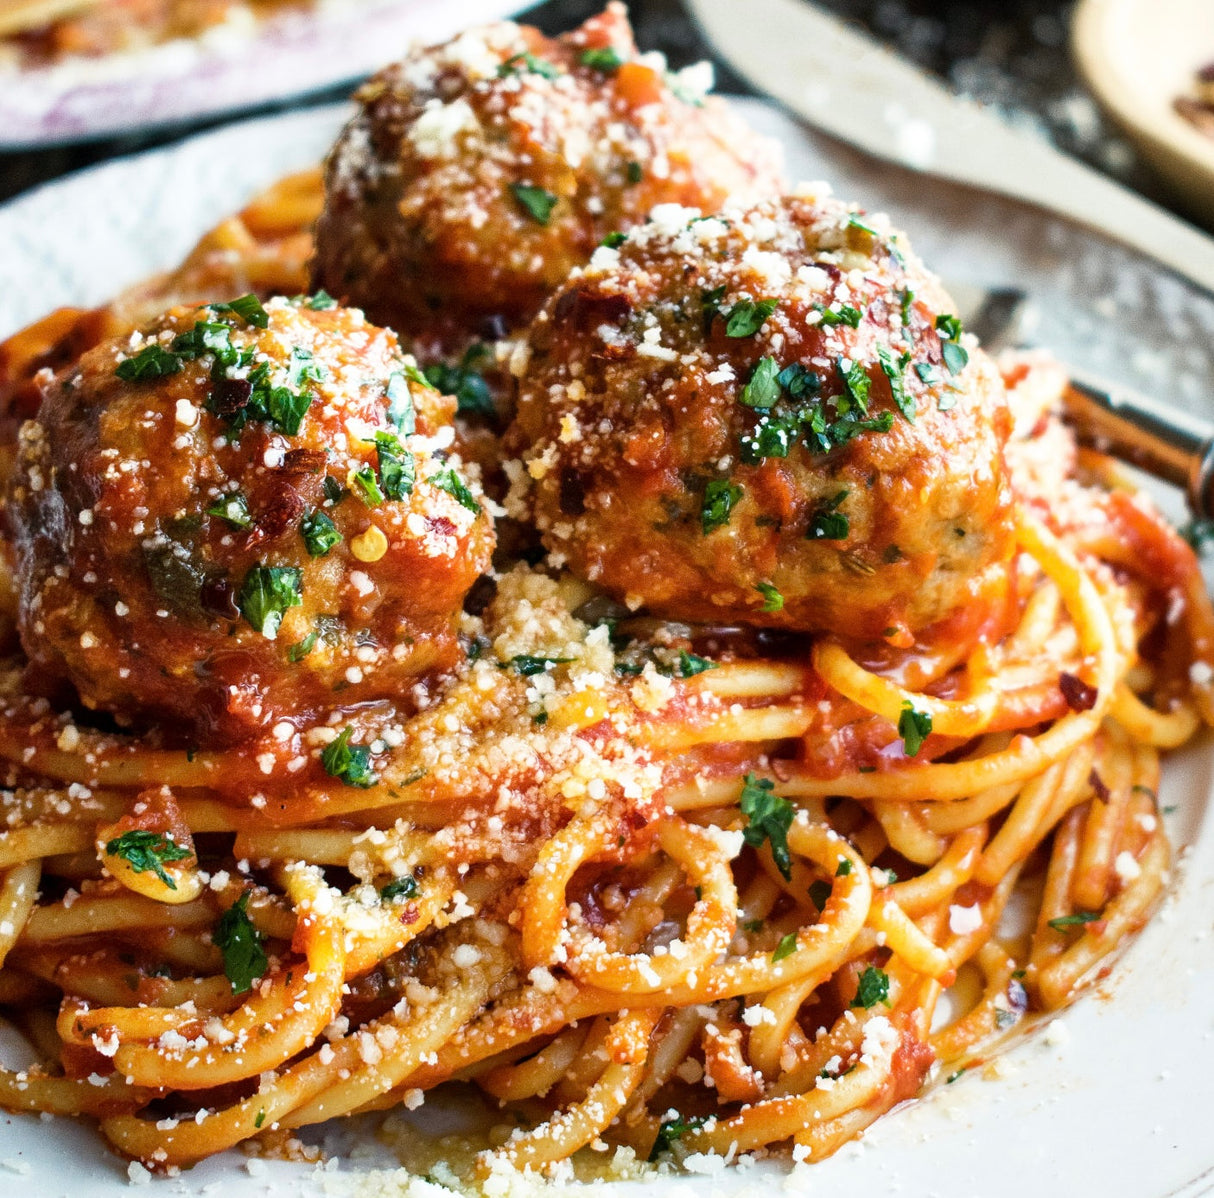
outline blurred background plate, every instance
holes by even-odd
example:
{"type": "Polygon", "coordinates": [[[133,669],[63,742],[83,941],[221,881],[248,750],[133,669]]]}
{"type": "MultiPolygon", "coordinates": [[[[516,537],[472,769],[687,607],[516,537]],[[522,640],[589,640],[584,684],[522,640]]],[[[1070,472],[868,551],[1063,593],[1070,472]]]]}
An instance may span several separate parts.
{"type": "Polygon", "coordinates": [[[1072,28],[1072,44],[1077,64],[1097,100],[1128,136],[1144,159],[1173,187],[1184,206],[1207,226],[1214,226],[1214,136],[1202,132],[1174,108],[1176,99],[1191,94],[1196,71],[1214,61],[1214,4],[1209,0],[1082,0],[1076,11],[1072,28]]]}
{"type": "Polygon", "coordinates": [[[459,0],[459,4],[431,0],[328,0],[307,11],[283,12],[247,30],[213,29],[198,39],[172,41],[145,50],[115,53],[96,59],[75,58],[44,69],[0,72],[0,150],[92,139],[188,122],[304,95],[361,78],[384,63],[401,57],[411,41],[441,41],[469,25],[495,19],[519,6],[511,0],[459,0]]]}

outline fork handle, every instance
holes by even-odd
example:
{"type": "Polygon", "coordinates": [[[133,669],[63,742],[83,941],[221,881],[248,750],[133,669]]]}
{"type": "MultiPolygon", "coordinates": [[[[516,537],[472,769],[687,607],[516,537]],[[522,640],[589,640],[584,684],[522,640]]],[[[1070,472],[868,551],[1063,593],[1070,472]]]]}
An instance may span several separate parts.
{"type": "Polygon", "coordinates": [[[1214,518],[1214,424],[1128,389],[1113,386],[1094,376],[1072,372],[1064,406],[1080,442],[1129,461],[1185,491],[1191,511],[1202,518],[1214,518]]]}

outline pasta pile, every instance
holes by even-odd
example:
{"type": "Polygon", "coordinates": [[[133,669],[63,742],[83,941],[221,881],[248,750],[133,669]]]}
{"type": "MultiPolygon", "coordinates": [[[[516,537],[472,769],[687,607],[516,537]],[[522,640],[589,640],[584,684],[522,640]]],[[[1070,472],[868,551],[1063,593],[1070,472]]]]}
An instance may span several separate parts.
{"type": "MultiPolygon", "coordinates": [[[[405,711],[381,701],[274,747],[188,750],[35,695],[16,655],[3,671],[0,755],[5,764],[0,860],[0,1007],[29,1037],[40,1063],[0,1073],[0,1106],[93,1117],[116,1152],[162,1172],[251,1140],[282,1150],[297,1130],[350,1113],[420,1106],[431,1089],[461,1080],[517,1114],[518,1127],[477,1153],[468,1182],[502,1165],[540,1172],[589,1145],[624,1145],[644,1160],[791,1146],[794,1159],[822,1160],[941,1071],[962,1069],[1029,1016],[1062,1008],[1148,918],[1166,884],[1171,854],[1156,804],[1161,751],[1182,744],[1213,715],[1214,618],[1192,552],[1143,499],[1120,486],[1108,461],[1083,453],[1065,478],[1054,468],[1070,441],[1056,414],[1065,380],[1049,363],[1005,364],[1018,431],[1008,449],[1016,487],[1011,632],[973,652],[961,642],[859,660],[834,638],[665,621],[605,602],[593,586],[513,557],[461,619],[465,661],[405,711]],[[1027,929],[1003,921],[1014,895],[1033,912],[1027,929]],[[937,1026],[939,1000],[952,987],[958,1013],[937,1026]]],[[[174,300],[303,291],[308,227],[319,205],[314,175],[287,182],[208,236],[179,272],[98,312],[56,314],[0,349],[0,378],[10,414],[29,413],[33,374],[174,300]]]]}

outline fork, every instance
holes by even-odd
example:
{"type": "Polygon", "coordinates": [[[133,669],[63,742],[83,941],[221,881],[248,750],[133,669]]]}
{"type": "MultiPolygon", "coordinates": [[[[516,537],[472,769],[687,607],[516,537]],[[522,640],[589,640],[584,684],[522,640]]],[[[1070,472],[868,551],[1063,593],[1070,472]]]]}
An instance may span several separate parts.
{"type": "MultiPolygon", "coordinates": [[[[1204,519],[1214,519],[1214,423],[1082,370],[1071,369],[1063,406],[1080,442],[1122,459],[1183,490],[1191,512],[1204,519]]],[[[1016,288],[982,289],[950,283],[966,330],[974,333],[989,353],[1027,345],[1025,331],[1031,324],[1032,304],[1026,293],[1016,288]]]]}

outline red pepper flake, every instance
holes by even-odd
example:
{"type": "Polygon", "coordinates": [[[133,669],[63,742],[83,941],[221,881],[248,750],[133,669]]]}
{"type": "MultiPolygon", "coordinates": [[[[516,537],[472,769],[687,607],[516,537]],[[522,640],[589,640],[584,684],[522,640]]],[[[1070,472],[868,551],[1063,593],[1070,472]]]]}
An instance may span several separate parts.
{"type": "Polygon", "coordinates": [[[1095,705],[1098,695],[1097,689],[1076,676],[1068,673],[1064,672],[1059,675],[1059,688],[1070,709],[1076,712],[1091,710],[1095,705]]]}

